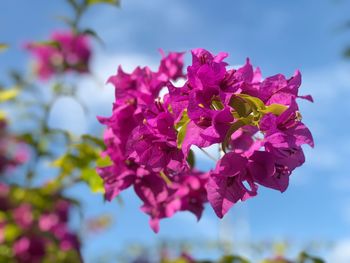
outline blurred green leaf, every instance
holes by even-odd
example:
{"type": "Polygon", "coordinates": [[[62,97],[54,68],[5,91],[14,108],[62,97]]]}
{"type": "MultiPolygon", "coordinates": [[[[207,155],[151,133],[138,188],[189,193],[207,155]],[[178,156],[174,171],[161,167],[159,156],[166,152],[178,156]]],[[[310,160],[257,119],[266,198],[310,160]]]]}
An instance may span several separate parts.
{"type": "Polygon", "coordinates": [[[21,231],[19,227],[17,225],[13,224],[6,224],[4,231],[4,238],[7,242],[11,242],[13,241],[20,235],[21,231]]]}
{"type": "Polygon", "coordinates": [[[92,143],[99,147],[101,148],[99,149],[104,149],[105,147],[104,141],[102,139],[95,137],[91,135],[86,134],[81,136],[82,140],[88,143],[92,143]]]}
{"type": "Polygon", "coordinates": [[[79,143],[71,144],[69,147],[67,152],[53,162],[52,165],[60,169],[59,175],[56,180],[60,182],[65,179],[71,177],[71,183],[83,182],[87,183],[93,192],[104,192],[103,181],[97,173],[96,171],[96,167],[100,167],[107,166],[111,164],[111,160],[107,156],[101,157],[101,153],[104,147],[104,142],[100,139],[90,135],[82,135],[79,143]]]}
{"type": "Polygon", "coordinates": [[[2,52],[6,51],[9,47],[8,45],[4,43],[0,43],[0,52],[2,52]]]}
{"type": "Polygon", "coordinates": [[[301,252],[300,254],[297,262],[300,263],[325,263],[325,261],[318,257],[316,257],[312,256],[305,252],[301,252]]]}
{"type": "Polygon", "coordinates": [[[117,6],[119,6],[120,2],[119,0],[86,0],[86,2],[88,5],[99,4],[103,3],[105,4],[109,4],[117,6]]]}
{"type": "Polygon", "coordinates": [[[350,58],[350,47],[348,47],[344,50],[343,55],[345,58],[350,58]]]}
{"type": "Polygon", "coordinates": [[[1,244],[0,247],[0,260],[2,260],[2,262],[10,263],[13,262],[12,251],[11,247],[7,246],[9,245],[1,244]]]}
{"type": "Polygon", "coordinates": [[[19,93],[19,89],[15,87],[15,88],[8,89],[4,90],[0,90],[0,103],[2,103],[6,101],[12,100],[12,99],[16,98],[19,93]]]}
{"type": "Polygon", "coordinates": [[[102,39],[94,30],[90,29],[87,29],[82,32],[82,33],[90,36],[94,38],[99,42],[100,42],[100,44],[104,45],[104,41],[102,39]]]}
{"type": "Polygon", "coordinates": [[[32,133],[25,133],[18,136],[18,138],[22,141],[30,145],[34,145],[36,143],[32,133]]]}
{"type": "Polygon", "coordinates": [[[61,44],[59,42],[55,41],[51,40],[53,41],[43,41],[32,43],[31,42],[31,46],[50,46],[54,48],[60,49],[61,48],[61,44]]]}
{"type": "Polygon", "coordinates": [[[225,256],[221,259],[220,259],[218,263],[251,263],[248,260],[242,257],[234,255],[227,255],[229,256],[225,256]]]}
{"type": "Polygon", "coordinates": [[[0,121],[6,120],[6,116],[7,116],[5,112],[4,111],[0,111],[0,121]]]}
{"type": "Polygon", "coordinates": [[[112,162],[110,158],[108,157],[110,156],[103,156],[105,157],[100,157],[96,162],[97,166],[100,167],[104,167],[112,165],[112,162]]]}
{"type": "Polygon", "coordinates": [[[83,169],[81,173],[81,179],[86,182],[89,186],[92,192],[97,193],[104,193],[104,188],[103,181],[94,169],[83,169]]]}

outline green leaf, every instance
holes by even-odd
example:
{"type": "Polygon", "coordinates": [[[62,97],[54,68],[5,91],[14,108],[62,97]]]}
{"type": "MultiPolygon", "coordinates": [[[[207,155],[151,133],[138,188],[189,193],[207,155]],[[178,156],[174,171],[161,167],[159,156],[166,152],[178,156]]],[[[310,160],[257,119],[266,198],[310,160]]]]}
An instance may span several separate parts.
{"type": "Polygon", "coordinates": [[[251,106],[252,106],[253,110],[258,110],[265,109],[265,105],[263,101],[256,97],[251,96],[246,94],[238,94],[237,96],[241,97],[242,98],[251,106]]]}
{"type": "Polygon", "coordinates": [[[223,104],[218,96],[216,96],[212,99],[211,104],[212,108],[215,110],[220,110],[224,109],[224,105],[223,104]]]}
{"type": "Polygon", "coordinates": [[[246,117],[252,113],[252,108],[249,103],[246,102],[243,98],[233,95],[230,100],[229,105],[233,108],[234,108],[237,113],[238,113],[239,117],[246,117]]]}
{"type": "Polygon", "coordinates": [[[231,138],[231,135],[240,128],[246,125],[247,125],[247,123],[245,119],[242,119],[238,120],[232,124],[228,131],[222,144],[222,149],[225,153],[228,146],[229,142],[231,138]]]}
{"type": "Polygon", "coordinates": [[[101,178],[94,169],[83,169],[81,173],[81,179],[88,184],[92,192],[97,193],[104,193],[104,188],[103,181],[101,178]]]}
{"type": "Polygon", "coordinates": [[[187,161],[187,163],[191,166],[189,167],[194,168],[195,164],[195,156],[193,151],[191,149],[188,154],[187,161]]]}
{"type": "Polygon", "coordinates": [[[109,4],[113,5],[118,6],[120,5],[120,1],[118,0],[86,0],[86,2],[88,5],[99,4],[103,3],[105,4],[109,4]]]}

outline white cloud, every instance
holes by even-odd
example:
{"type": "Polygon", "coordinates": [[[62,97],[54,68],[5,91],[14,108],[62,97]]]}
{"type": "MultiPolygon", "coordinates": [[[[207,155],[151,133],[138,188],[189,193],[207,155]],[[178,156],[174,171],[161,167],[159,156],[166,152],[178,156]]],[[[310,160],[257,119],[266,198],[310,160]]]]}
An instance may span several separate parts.
{"type": "Polygon", "coordinates": [[[51,109],[49,123],[50,127],[55,128],[66,130],[71,132],[77,135],[82,134],[86,132],[86,121],[84,117],[84,113],[82,108],[74,99],[67,97],[63,97],[58,99],[51,109]]]}
{"type": "Polygon", "coordinates": [[[328,258],[328,261],[326,262],[343,263],[349,263],[350,261],[350,239],[343,239],[345,240],[338,241],[334,247],[330,252],[327,258],[328,258]]]}

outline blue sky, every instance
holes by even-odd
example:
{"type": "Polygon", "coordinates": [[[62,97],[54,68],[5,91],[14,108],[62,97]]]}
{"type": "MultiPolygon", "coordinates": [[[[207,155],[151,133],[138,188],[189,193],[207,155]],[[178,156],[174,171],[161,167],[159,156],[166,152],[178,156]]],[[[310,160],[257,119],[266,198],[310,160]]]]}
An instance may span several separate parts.
{"type": "MultiPolygon", "coordinates": [[[[341,57],[342,51],[350,41],[349,32],[338,30],[350,17],[348,13],[350,5],[349,1],[319,0],[302,0],[288,1],[258,0],[238,1],[228,0],[216,1],[160,0],[148,1],[124,0],[120,9],[102,5],[93,7],[83,19],[83,24],[97,31],[106,44],[104,48],[95,43],[96,53],[91,67],[100,83],[115,72],[120,63],[130,70],[136,65],[156,65],[159,58],[157,49],[187,51],[200,46],[214,52],[227,51],[230,55],[228,62],[234,65],[243,64],[246,57],[250,57],[253,65],[261,67],[264,76],[281,73],[291,76],[296,69],[300,69],[303,75],[301,93],[314,95],[315,103],[300,102],[304,121],[315,135],[316,149],[305,148],[307,160],[305,165],[294,173],[289,189],[283,194],[261,188],[259,196],[233,208],[224,222],[220,222],[208,206],[200,224],[189,214],[180,214],[171,219],[162,221],[160,234],[156,235],[148,228],[148,218],[139,211],[139,202],[132,191],[127,191],[123,196],[125,206],[121,207],[115,203],[104,204],[99,196],[92,196],[85,187],[76,188],[70,194],[83,197],[86,214],[91,217],[102,212],[113,213],[117,224],[102,235],[88,237],[83,250],[84,256],[92,262],[92,256],[103,250],[118,251],[131,240],[151,244],[165,237],[180,239],[192,239],[204,237],[216,240],[250,240],[290,238],[297,241],[330,240],[338,242],[331,256],[338,262],[348,262],[350,258],[344,251],[350,250],[350,177],[348,165],[350,142],[348,135],[348,101],[350,93],[350,64],[341,57]]],[[[20,49],[21,43],[33,39],[45,39],[53,29],[65,27],[53,17],[71,12],[62,0],[48,3],[38,0],[12,0],[0,4],[0,42],[8,42],[14,47],[0,56],[1,80],[6,80],[6,70],[10,67],[25,69],[28,62],[28,55],[20,49]]],[[[52,113],[51,122],[53,126],[66,127],[77,133],[82,133],[99,128],[94,115],[109,115],[111,108],[113,89],[109,86],[96,88],[96,81],[86,77],[80,83],[80,94],[83,100],[91,105],[92,112],[86,121],[78,105],[66,98],[58,103],[52,113]]],[[[210,161],[202,158],[199,166],[210,167],[210,161]]]]}

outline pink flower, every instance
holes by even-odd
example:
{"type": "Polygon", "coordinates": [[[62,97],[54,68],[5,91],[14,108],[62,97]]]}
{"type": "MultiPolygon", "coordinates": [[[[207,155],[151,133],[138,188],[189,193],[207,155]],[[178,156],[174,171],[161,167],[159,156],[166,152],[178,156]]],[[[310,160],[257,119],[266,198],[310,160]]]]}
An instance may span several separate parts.
{"type": "Polygon", "coordinates": [[[214,171],[210,171],[209,181],[207,187],[208,195],[208,199],[218,217],[222,218],[234,204],[241,200],[243,201],[257,194],[257,187],[254,183],[253,179],[247,169],[248,160],[238,154],[232,152],[224,155],[222,159],[218,163],[214,171]],[[249,186],[249,189],[244,183],[245,181],[249,186]]]}
{"type": "Polygon", "coordinates": [[[166,56],[163,50],[160,50],[162,57],[158,71],[164,73],[167,77],[168,75],[169,79],[175,80],[182,77],[186,77],[185,76],[182,70],[183,68],[184,52],[171,52],[166,56]]]}

